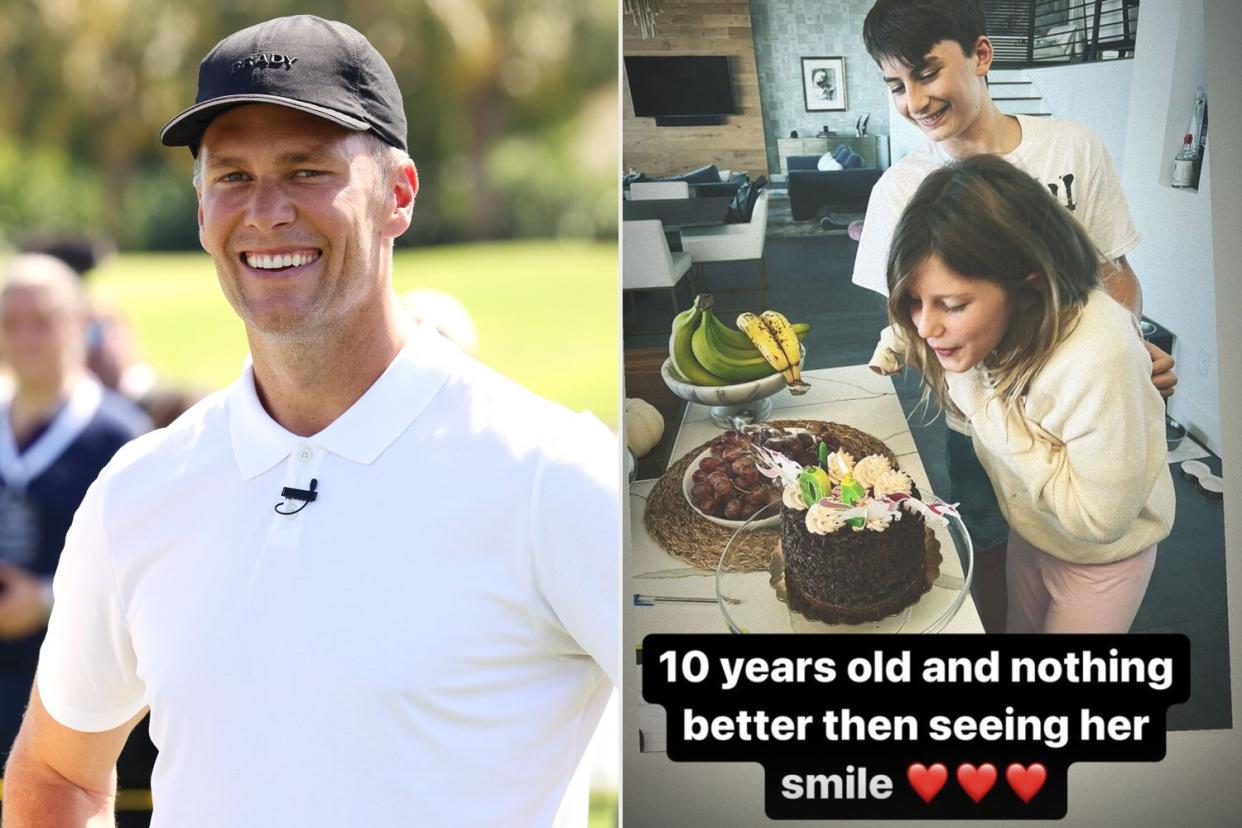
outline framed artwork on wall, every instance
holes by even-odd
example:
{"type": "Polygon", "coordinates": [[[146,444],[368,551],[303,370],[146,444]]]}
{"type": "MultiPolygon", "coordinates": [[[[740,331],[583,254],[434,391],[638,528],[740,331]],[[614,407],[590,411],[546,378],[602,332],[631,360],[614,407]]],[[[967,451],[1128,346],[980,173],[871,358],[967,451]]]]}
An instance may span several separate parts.
{"type": "Polygon", "coordinates": [[[838,111],[847,109],[844,57],[801,57],[804,97],[807,111],[838,111]]]}

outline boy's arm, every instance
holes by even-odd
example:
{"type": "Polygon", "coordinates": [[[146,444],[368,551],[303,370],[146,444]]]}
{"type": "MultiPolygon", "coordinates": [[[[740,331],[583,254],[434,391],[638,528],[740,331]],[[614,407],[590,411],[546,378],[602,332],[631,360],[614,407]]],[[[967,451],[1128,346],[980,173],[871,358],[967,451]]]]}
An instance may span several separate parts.
{"type": "Polygon", "coordinates": [[[1124,255],[1116,260],[1115,265],[1105,261],[1100,264],[1099,273],[1101,284],[1114,299],[1132,312],[1139,319],[1142,312],[1142,290],[1136,275],[1124,255]]]}
{"type": "MultiPolygon", "coordinates": [[[[1101,283],[1112,297],[1121,304],[1131,310],[1137,318],[1141,318],[1142,306],[1142,289],[1135,273],[1123,254],[1116,262],[1115,267],[1106,262],[1100,265],[1100,273],[1101,283]]],[[[1144,344],[1152,361],[1152,382],[1164,397],[1172,396],[1178,379],[1173,370],[1175,362],[1172,356],[1145,339],[1144,344]]]]}

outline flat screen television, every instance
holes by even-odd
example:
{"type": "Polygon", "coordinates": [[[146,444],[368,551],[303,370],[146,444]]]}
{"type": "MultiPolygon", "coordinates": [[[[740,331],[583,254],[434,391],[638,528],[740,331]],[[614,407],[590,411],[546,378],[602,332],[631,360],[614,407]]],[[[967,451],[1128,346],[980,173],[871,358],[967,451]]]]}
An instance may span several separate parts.
{"type": "Polygon", "coordinates": [[[698,120],[736,114],[728,56],[625,56],[625,66],[635,115],[674,122],[678,119],[698,120]]]}

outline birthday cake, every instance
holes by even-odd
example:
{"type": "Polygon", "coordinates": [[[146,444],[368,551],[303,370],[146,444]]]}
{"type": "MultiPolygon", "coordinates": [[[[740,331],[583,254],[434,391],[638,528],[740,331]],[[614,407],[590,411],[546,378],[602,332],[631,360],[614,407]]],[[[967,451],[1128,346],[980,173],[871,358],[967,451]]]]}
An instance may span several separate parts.
{"type": "Polygon", "coordinates": [[[779,452],[761,451],[760,466],[770,475],[779,478],[783,484],[780,529],[786,596],[789,607],[809,618],[836,624],[854,624],[879,620],[913,605],[930,587],[936,572],[928,564],[928,523],[942,522],[945,504],[923,502],[916,486],[884,444],[866,433],[831,422],[813,434],[818,462],[798,464],[779,452]]]}

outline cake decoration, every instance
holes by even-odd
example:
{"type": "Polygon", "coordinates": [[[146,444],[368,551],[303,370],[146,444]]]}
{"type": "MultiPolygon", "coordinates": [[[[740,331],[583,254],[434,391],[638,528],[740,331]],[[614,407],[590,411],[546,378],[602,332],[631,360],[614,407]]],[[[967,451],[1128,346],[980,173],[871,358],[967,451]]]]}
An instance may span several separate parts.
{"type": "Polygon", "coordinates": [[[890,450],[878,438],[837,423],[812,423],[805,432],[788,434],[762,446],[750,446],[758,472],[781,489],[780,539],[779,544],[783,588],[790,611],[831,624],[858,624],[886,618],[916,603],[934,582],[940,559],[932,528],[947,522],[944,516],[955,512],[954,507],[929,497],[924,503],[916,485],[897,465],[890,450]]]}
{"type": "Polygon", "coordinates": [[[856,462],[851,454],[843,450],[829,452],[825,442],[818,445],[819,465],[804,467],[787,457],[759,446],[752,446],[760,473],[784,483],[782,502],[788,508],[796,510],[808,509],[805,526],[809,532],[819,535],[830,534],[847,525],[855,531],[868,530],[882,532],[895,520],[900,519],[903,509],[917,511],[934,526],[946,524],[945,514],[957,514],[955,506],[934,498],[929,505],[911,495],[913,484],[908,474],[894,467],[886,455],[870,454],[856,462]]]}

